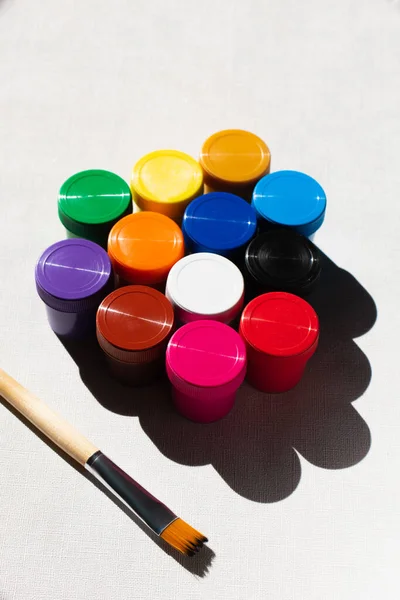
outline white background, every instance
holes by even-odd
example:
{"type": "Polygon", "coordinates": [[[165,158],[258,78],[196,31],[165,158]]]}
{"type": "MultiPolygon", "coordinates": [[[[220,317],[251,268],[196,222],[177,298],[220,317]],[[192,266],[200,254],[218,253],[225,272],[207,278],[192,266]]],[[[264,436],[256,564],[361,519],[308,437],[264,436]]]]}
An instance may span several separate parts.
{"type": "Polygon", "coordinates": [[[399,503],[400,447],[399,329],[400,73],[400,3],[383,0],[200,0],[62,0],[0,0],[0,226],[1,230],[0,365],[66,417],[132,475],[210,538],[210,549],[193,561],[180,560],[157,544],[85,476],[57,454],[0,402],[0,600],[228,599],[233,600],[393,600],[399,597],[400,524],[399,503]],[[325,284],[322,344],[298,390],[274,400],[244,387],[232,416],[210,427],[191,424],[173,414],[165,388],[127,392],[83,365],[82,380],[77,364],[47,326],[44,309],[35,292],[33,276],[34,261],[45,247],[64,236],[55,211],[58,188],[71,173],[88,168],[106,168],[129,180],[131,167],[143,153],[170,146],[197,156],[203,140],[215,130],[230,127],[246,128],[260,135],[271,147],[273,171],[284,168],[303,170],[319,180],[329,196],[326,221],[316,240],[327,255],[356,278],[333,269],[325,284]],[[379,310],[376,325],[372,298],[379,310]]]}

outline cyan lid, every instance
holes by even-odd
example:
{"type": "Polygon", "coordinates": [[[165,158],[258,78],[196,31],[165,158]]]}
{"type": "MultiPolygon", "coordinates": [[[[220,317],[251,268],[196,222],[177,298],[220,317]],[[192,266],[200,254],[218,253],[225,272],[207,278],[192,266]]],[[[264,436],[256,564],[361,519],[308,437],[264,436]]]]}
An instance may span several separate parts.
{"type": "Polygon", "coordinates": [[[257,224],[257,216],[253,207],[240,197],[233,194],[222,192],[212,192],[199,197],[191,202],[186,209],[182,226],[186,239],[192,251],[203,251],[207,250],[217,253],[236,249],[246,245],[255,233],[257,224]]]}
{"type": "Polygon", "coordinates": [[[318,229],[323,220],[326,208],[326,196],[323,189],[315,179],[301,172],[285,170],[273,173],[262,178],[256,185],[254,190],[252,204],[259,216],[275,224],[297,228],[301,233],[309,235],[318,229]],[[307,232],[303,231],[306,226],[307,232]]]}

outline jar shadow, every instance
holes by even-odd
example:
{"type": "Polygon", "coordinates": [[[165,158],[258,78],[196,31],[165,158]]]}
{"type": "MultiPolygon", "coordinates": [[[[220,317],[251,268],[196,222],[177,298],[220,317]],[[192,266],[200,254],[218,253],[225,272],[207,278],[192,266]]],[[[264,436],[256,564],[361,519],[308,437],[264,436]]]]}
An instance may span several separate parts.
{"type": "Polygon", "coordinates": [[[107,370],[104,357],[94,338],[79,342],[61,341],[79,368],[82,380],[98,402],[108,410],[123,415],[139,418],[142,428],[163,454],[178,463],[191,466],[211,464],[230,487],[240,495],[256,502],[272,503],[288,497],[298,486],[301,476],[300,455],[316,466],[328,469],[346,468],[355,465],[365,457],[370,448],[371,436],[369,428],[352,404],[366,391],[371,378],[371,366],[366,356],[353,340],[370,330],[376,320],[377,310],[372,297],[351,274],[335,265],[328,257],[322,255],[322,274],[318,287],[307,299],[315,309],[320,319],[321,334],[319,346],[316,353],[309,362],[304,377],[297,387],[287,393],[272,395],[261,393],[245,383],[239,391],[234,409],[222,420],[206,425],[190,422],[176,412],[173,406],[168,382],[164,378],[150,386],[142,388],[129,388],[112,379],[107,370]]]}

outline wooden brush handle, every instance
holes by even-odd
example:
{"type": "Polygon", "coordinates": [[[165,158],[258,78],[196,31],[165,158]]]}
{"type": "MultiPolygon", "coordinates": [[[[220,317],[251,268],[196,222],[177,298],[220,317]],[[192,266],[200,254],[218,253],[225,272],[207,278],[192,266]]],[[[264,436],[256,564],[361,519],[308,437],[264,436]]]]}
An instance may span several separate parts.
{"type": "Polygon", "coordinates": [[[47,405],[21,385],[0,368],[0,395],[20,413],[60,448],[79,463],[84,466],[87,461],[98,449],[93,444],[77,431],[74,427],[50,409],[47,405]]]}

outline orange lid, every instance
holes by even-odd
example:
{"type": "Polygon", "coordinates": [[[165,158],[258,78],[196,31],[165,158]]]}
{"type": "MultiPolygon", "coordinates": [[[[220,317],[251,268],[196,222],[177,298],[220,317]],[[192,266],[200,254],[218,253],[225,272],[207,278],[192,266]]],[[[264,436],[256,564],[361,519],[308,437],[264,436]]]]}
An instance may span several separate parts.
{"type": "Polygon", "coordinates": [[[165,281],[170,270],[174,264],[184,256],[184,244],[183,235],[177,224],[169,218],[159,213],[149,212],[140,212],[125,217],[116,223],[110,231],[108,242],[108,251],[115,273],[127,281],[133,283],[153,285],[165,281]]]}
{"type": "Polygon", "coordinates": [[[204,143],[201,151],[200,162],[206,176],[226,183],[249,184],[256,181],[269,172],[270,164],[270,151],[264,141],[254,134],[243,130],[231,129],[218,132],[209,137],[204,143]]]}

